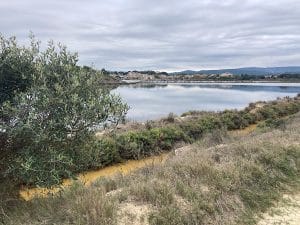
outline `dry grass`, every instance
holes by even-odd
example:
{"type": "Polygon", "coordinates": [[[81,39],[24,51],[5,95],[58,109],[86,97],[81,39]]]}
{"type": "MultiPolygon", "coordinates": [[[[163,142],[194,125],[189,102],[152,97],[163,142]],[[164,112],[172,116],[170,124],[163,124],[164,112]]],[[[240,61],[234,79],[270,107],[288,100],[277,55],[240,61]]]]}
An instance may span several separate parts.
{"type": "Polygon", "coordinates": [[[39,224],[50,225],[58,224],[62,225],[141,224],[159,225],[228,224],[255,224],[258,214],[266,211],[283,195],[284,191],[299,187],[300,153],[300,113],[286,125],[284,130],[264,129],[242,137],[232,136],[224,136],[222,132],[216,132],[169,159],[163,166],[148,167],[128,176],[120,176],[110,179],[101,179],[88,188],[78,184],[57,196],[26,202],[20,201],[2,214],[2,225],[35,225],[39,224]]]}

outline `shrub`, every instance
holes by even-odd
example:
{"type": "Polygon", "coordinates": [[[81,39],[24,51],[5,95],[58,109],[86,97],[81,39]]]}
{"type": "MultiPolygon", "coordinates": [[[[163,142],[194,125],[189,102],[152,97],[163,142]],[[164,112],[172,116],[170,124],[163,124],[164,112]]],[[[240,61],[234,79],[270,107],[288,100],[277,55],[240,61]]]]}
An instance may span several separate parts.
{"type": "MultiPolygon", "coordinates": [[[[29,61],[30,68],[24,67],[22,72],[30,74],[32,83],[24,92],[16,93],[12,101],[5,101],[0,108],[1,117],[0,122],[1,139],[5,138],[2,150],[6,158],[2,159],[5,164],[0,174],[14,179],[18,183],[45,185],[58,184],[63,177],[70,176],[73,172],[84,168],[84,164],[77,164],[79,155],[88,156],[80,152],[94,135],[95,126],[104,126],[108,124],[116,124],[123,119],[128,109],[127,105],[122,102],[119,96],[112,95],[107,88],[102,86],[103,78],[102,73],[82,68],[77,65],[78,57],[76,53],[70,53],[65,46],[50,43],[45,51],[40,51],[38,42],[33,41],[31,48],[21,47],[14,47],[16,56],[12,57],[8,54],[4,54],[4,60],[7,65],[14,66],[15,58],[22,57],[35,57],[29,61]],[[29,52],[28,56],[23,52],[29,52]]],[[[104,164],[109,163],[113,157],[114,153],[104,149],[106,157],[101,156],[104,164]]],[[[99,145],[101,152],[103,146],[99,145]]],[[[12,45],[18,45],[14,41],[12,45]]]]}
{"type": "Polygon", "coordinates": [[[257,119],[256,115],[249,113],[245,113],[244,115],[243,113],[242,120],[244,121],[244,125],[247,126],[251,124],[254,124],[257,120],[257,119]]]}
{"type": "Polygon", "coordinates": [[[180,125],[181,128],[187,136],[193,140],[200,138],[203,134],[204,130],[203,129],[200,125],[201,124],[194,122],[191,121],[181,124],[180,125]]]}
{"type": "Polygon", "coordinates": [[[189,139],[188,138],[184,132],[177,126],[166,126],[168,127],[163,127],[160,129],[161,135],[160,139],[158,143],[159,148],[163,149],[164,150],[171,150],[175,143],[180,142],[188,142],[189,139]]]}
{"type": "Polygon", "coordinates": [[[38,47],[39,47],[39,43],[34,41],[33,35],[31,35],[31,44],[29,48],[18,46],[15,36],[7,39],[0,35],[0,57],[1,61],[0,68],[0,106],[6,101],[12,101],[14,97],[17,93],[26,91],[31,85],[32,81],[31,75],[35,70],[34,64],[36,63],[38,47]]]}
{"type": "Polygon", "coordinates": [[[269,119],[265,120],[264,125],[265,123],[265,126],[272,128],[278,128],[285,129],[285,120],[280,118],[275,118],[273,119],[269,119]]]}
{"type": "Polygon", "coordinates": [[[77,166],[76,168],[76,172],[80,172],[86,170],[99,168],[104,167],[111,164],[120,162],[121,160],[117,147],[115,140],[109,137],[99,140],[95,140],[97,139],[93,138],[85,143],[83,147],[73,152],[72,158],[74,162],[77,166]]]}
{"type": "Polygon", "coordinates": [[[119,153],[122,159],[138,159],[147,156],[160,153],[162,151],[170,150],[174,145],[176,143],[182,141],[186,141],[187,139],[183,132],[176,126],[168,126],[164,127],[158,128],[153,128],[148,130],[138,131],[133,131],[120,135],[116,137],[116,141],[119,153]]]}
{"type": "Polygon", "coordinates": [[[221,114],[221,120],[222,124],[230,130],[243,128],[247,126],[251,122],[254,120],[254,117],[250,114],[243,111],[244,112],[235,111],[226,111],[222,113],[221,114]]]}

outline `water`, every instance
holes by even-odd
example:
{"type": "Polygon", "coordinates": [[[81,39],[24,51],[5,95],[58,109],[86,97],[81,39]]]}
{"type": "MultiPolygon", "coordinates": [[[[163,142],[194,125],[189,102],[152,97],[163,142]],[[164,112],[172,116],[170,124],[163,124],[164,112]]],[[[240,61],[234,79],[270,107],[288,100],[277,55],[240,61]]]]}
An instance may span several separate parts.
{"type": "MultiPolygon", "coordinates": [[[[121,174],[126,175],[132,172],[145,167],[150,166],[154,166],[165,162],[168,157],[168,152],[157,156],[153,156],[138,160],[130,160],[126,162],[106,167],[98,170],[85,172],[82,173],[77,176],[77,179],[87,186],[91,185],[93,183],[102,177],[111,178],[121,174]]],[[[31,200],[36,197],[46,197],[50,194],[56,194],[64,188],[66,188],[74,184],[74,180],[70,179],[65,179],[60,187],[44,188],[37,187],[35,188],[22,188],[19,193],[21,198],[27,201],[31,200]]]]}
{"type": "Polygon", "coordinates": [[[190,110],[220,111],[226,109],[241,109],[247,106],[249,103],[262,100],[265,101],[287,96],[293,97],[300,93],[300,83],[214,83],[198,83],[188,84],[179,83],[175,84],[140,84],[121,86],[114,90],[113,93],[120,94],[124,101],[131,107],[127,115],[128,120],[143,121],[165,117],[171,112],[179,115],[190,110]]]}

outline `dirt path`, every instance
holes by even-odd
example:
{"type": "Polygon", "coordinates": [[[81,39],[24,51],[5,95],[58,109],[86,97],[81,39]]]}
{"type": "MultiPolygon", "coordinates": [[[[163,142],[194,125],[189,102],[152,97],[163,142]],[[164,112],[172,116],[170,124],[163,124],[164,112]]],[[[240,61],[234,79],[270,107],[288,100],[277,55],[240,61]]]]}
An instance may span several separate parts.
{"type": "Polygon", "coordinates": [[[257,225],[300,225],[300,193],[298,192],[297,194],[293,195],[285,195],[282,201],[281,201],[274,207],[269,210],[269,212],[264,214],[262,219],[261,219],[257,225]]]}

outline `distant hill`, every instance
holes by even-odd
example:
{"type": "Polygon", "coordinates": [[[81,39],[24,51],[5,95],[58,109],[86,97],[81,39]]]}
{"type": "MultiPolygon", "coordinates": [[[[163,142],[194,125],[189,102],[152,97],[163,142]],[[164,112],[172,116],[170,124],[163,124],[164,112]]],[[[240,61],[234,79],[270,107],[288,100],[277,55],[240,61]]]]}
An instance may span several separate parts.
{"type": "Polygon", "coordinates": [[[261,76],[263,75],[267,75],[286,74],[284,73],[293,74],[300,74],[300,66],[291,66],[287,67],[265,67],[267,68],[261,67],[252,67],[242,68],[230,69],[210,70],[201,70],[199,71],[187,70],[179,72],[172,73],[170,74],[176,75],[180,74],[185,75],[202,74],[206,74],[210,75],[211,74],[215,74],[230,73],[234,75],[240,75],[244,74],[261,76]]]}

